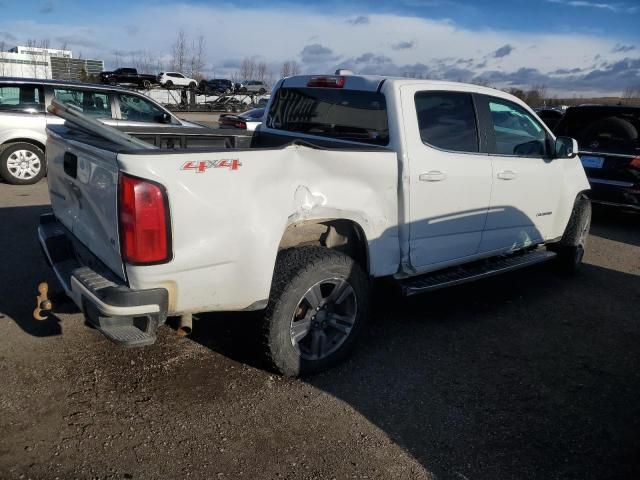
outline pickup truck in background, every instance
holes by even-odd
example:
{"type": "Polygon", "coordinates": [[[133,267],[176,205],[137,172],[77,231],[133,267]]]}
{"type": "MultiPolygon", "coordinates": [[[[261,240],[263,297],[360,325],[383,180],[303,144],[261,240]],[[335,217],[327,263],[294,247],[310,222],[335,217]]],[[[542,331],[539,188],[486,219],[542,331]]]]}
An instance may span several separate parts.
{"type": "Polygon", "coordinates": [[[554,136],[526,104],[505,92],[468,84],[341,74],[326,76],[295,76],[279,80],[271,97],[264,122],[247,145],[170,149],[149,145],[54,103],[49,110],[66,118],[66,125],[50,127],[47,148],[52,214],[42,216],[38,237],[59,281],[93,326],[117,343],[130,346],[154,343],[157,329],[169,316],[180,316],[186,325],[195,312],[263,310],[266,353],[277,370],[288,377],[320,371],[339,363],[351,350],[367,318],[372,278],[391,277],[406,295],[429,291],[553,259],[568,272],[580,267],[592,212],[584,192],[590,188],[578,157],[576,140],[554,136]]]}
{"type": "Polygon", "coordinates": [[[154,75],[148,74],[139,74],[135,68],[119,68],[113,71],[104,71],[100,73],[100,79],[102,83],[113,85],[128,84],[132,84],[147,89],[155,85],[159,84],[158,78],[154,75]]]}

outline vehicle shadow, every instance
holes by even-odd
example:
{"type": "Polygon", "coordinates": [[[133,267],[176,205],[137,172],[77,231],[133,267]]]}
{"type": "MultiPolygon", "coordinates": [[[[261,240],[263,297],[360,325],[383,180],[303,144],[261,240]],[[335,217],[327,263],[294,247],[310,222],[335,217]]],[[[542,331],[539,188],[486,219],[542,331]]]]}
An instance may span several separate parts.
{"type": "Polygon", "coordinates": [[[37,228],[40,215],[51,210],[49,205],[0,208],[0,223],[3,227],[3,233],[0,237],[0,250],[2,257],[0,264],[0,278],[3,279],[0,294],[0,313],[5,321],[10,318],[23,330],[30,335],[41,337],[59,335],[62,331],[59,321],[55,314],[49,314],[47,320],[35,320],[32,313],[36,305],[37,287],[39,282],[48,281],[50,287],[49,292],[54,304],[54,311],[60,313],[78,312],[74,304],[62,293],[53,273],[46,263],[37,239],[37,228]]]}
{"type": "Polygon", "coordinates": [[[616,207],[609,207],[594,205],[593,212],[591,230],[591,234],[607,239],[640,247],[640,213],[636,212],[626,211],[616,207]]]}
{"type": "MultiPolygon", "coordinates": [[[[409,298],[400,298],[388,284],[377,284],[372,314],[354,355],[338,368],[301,380],[345,402],[410,454],[439,479],[554,478],[637,478],[640,473],[640,419],[640,378],[638,374],[640,329],[634,315],[640,295],[640,277],[590,265],[570,279],[556,274],[552,265],[541,265],[478,282],[409,298]]],[[[208,314],[195,326],[193,340],[223,355],[256,368],[269,369],[267,362],[259,355],[259,314],[208,314]]]]}
{"type": "MultiPolygon", "coordinates": [[[[549,263],[464,285],[405,299],[386,281],[375,285],[372,313],[353,357],[332,370],[301,380],[349,405],[415,458],[426,470],[440,479],[553,478],[634,478],[640,476],[640,403],[640,378],[638,374],[640,329],[636,319],[640,288],[640,277],[587,264],[576,277],[559,276],[555,264],[549,263]]],[[[256,352],[261,350],[259,314],[224,314],[206,314],[194,328],[193,340],[225,356],[257,368],[270,368],[256,352]]],[[[521,216],[524,234],[531,234],[530,222],[514,209],[504,209],[505,219],[521,216]]]]}

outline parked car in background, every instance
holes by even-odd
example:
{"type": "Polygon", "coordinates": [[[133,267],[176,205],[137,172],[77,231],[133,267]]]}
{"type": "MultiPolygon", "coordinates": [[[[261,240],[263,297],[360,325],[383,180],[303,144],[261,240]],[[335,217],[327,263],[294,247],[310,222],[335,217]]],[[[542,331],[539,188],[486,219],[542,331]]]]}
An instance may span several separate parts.
{"type": "Polygon", "coordinates": [[[262,123],[265,111],[265,108],[255,108],[257,109],[252,109],[240,114],[234,115],[222,114],[218,121],[220,128],[232,128],[245,129],[249,131],[253,131],[262,123]]]}
{"type": "Polygon", "coordinates": [[[541,108],[535,110],[537,114],[545,123],[551,130],[556,126],[563,116],[564,112],[560,110],[552,108],[541,108]]]}
{"type": "Polygon", "coordinates": [[[225,79],[212,79],[208,80],[201,80],[199,85],[199,89],[202,93],[207,94],[219,95],[222,94],[230,94],[234,92],[235,88],[233,82],[229,80],[225,79]]]}
{"type": "Polygon", "coordinates": [[[101,82],[109,85],[130,84],[136,85],[142,88],[150,88],[154,85],[158,85],[158,80],[155,75],[145,74],[139,74],[135,68],[119,68],[113,71],[105,71],[100,73],[100,78],[101,82]]]}
{"type": "Polygon", "coordinates": [[[255,93],[262,94],[267,93],[268,89],[267,85],[262,82],[249,80],[250,81],[245,81],[240,84],[238,91],[242,93],[255,93]]]}
{"type": "Polygon", "coordinates": [[[569,135],[577,139],[579,144],[579,154],[592,188],[588,195],[594,202],[640,210],[640,107],[620,106],[579,106],[569,108],[560,122],[554,130],[557,135],[569,135]]]}
{"type": "Polygon", "coordinates": [[[188,77],[181,73],[177,72],[161,72],[157,78],[159,84],[167,88],[172,88],[179,87],[188,88],[194,90],[197,88],[198,82],[194,79],[188,77]]]}
{"type": "Polygon", "coordinates": [[[0,175],[10,184],[32,184],[40,180],[46,173],[45,153],[46,139],[46,129],[48,125],[64,123],[59,117],[50,115],[45,110],[53,98],[75,107],[86,115],[98,119],[106,124],[117,127],[146,127],[154,125],[189,127],[203,127],[200,125],[179,119],[158,103],[139,93],[117,87],[52,80],[24,79],[0,77],[0,175]]]}

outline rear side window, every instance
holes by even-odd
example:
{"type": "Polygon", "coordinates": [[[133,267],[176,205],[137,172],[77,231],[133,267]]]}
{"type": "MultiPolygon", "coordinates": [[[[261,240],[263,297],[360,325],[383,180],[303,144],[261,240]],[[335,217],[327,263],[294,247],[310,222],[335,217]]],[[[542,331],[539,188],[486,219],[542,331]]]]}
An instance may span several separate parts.
{"type": "Polygon", "coordinates": [[[474,153],[479,151],[478,132],[475,111],[471,94],[460,92],[438,92],[431,91],[415,93],[415,101],[421,140],[427,144],[444,150],[460,152],[474,153]]]}
{"type": "Polygon", "coordinates": [[[527,157],[546,157],[547,133],[539,122],[528,112],[523,108],[509,101],[496,98],[489,98],[489,108],[494,128],[496,144],[496,154],[527,157]]]}
{"type": "Polygon", "coordinates": [[[44,99],[42,87],[37,85],[6,85],[0,85],[0,112],[4,112],[9,111],[14,112],[33,113],[44,112],[44,99]]]}
{"type": "Polygon", "coordinates": [[[322,88],[281,88],[276,92],[267,117],[267,126],[275,129],[378,145],[388,145],[389,139],[386,101],[384,95],[378,92],[322,88]]]}
{"type": "Polygon", "coordinates": [[[113,118],[112,113],[110,99],[108,94],[103,92],[96,92],[72,89],[64,89],[54,88],[54,95],[55,99],[66,104],[71,105],[81,110],[83,114],[97,118],[113,118]]]}

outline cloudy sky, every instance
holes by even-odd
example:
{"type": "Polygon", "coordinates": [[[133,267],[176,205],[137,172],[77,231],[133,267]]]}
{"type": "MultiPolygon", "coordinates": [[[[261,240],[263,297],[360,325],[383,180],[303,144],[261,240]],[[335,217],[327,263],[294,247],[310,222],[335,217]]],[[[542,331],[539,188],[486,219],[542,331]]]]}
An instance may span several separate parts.
{"type": "Polygon", "coordinates": [[[421,75],[429,78],[468,81],[482,79],[497,87],[526,87],[543,84],[555,95],[619,95],[626,86],[640,85],[640,0],[515,0],[505,1],[423,0],[367,1],[240,0],[233,3],[212,1],[116,0],[1,0],[0,40],[7,47],[24,43],[28,39],[48,39],[51,47],[66,44],[78,57],[104,59],[107,67],[113,67],[118,61],[126,63],[127,56],[144,51],[168,63],[178,30],[182,28],[191,40],[203,34],[206,44],[206,71],[211,76],[222,77],[231,73],[243,58],[250,57],[267,62],[277,76],[283,61],[296,60],[307,73],[328,73],[339,67],[348,67],[356,72],[395,75],[421,75]]]}

